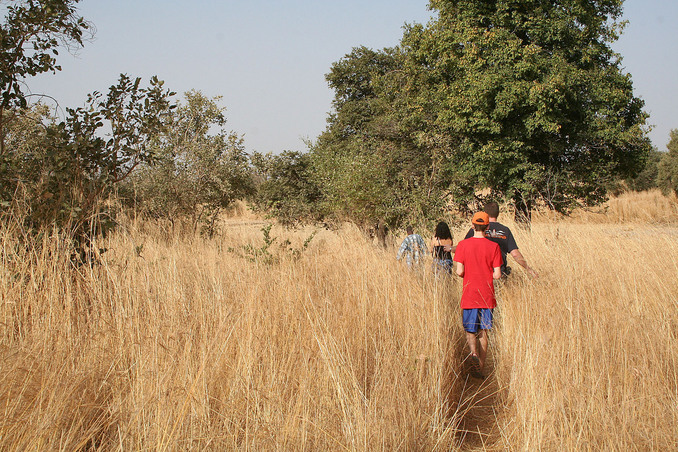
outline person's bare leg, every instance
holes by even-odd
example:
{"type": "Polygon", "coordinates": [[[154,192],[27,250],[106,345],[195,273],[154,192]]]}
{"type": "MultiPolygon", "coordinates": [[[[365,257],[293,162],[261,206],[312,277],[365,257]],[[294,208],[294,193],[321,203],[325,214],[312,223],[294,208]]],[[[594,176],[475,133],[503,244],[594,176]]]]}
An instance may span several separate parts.
{"type": "Polygon", "coordinates": [[[480,369],[483,370],[484,368],[488,347],[488,335],[487,330],[483,330],[481,329],[478,334],[477,337],[479,345],[478,354],[477,352],[480,362],[480,369]]]}
{"type": "Polygon", "coordinates": [[[474,333],[466,332],[466,338],[471,354],[474,355],[479,356],[478,353],[478,347],[477,342],[476,333],[474,333]]]}

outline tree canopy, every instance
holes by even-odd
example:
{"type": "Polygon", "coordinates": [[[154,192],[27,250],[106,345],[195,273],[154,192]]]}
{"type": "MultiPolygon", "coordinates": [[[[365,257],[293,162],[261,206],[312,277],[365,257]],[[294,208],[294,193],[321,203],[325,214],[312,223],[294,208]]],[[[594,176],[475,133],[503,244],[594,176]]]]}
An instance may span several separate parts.
{"type": "MultiPolygon", "coordinates": [[[[542,0],[432,0],[429,6],[438,13],[427,25],[408,25],[398,48],[379,51],[359,48],[334,65],[327,79],[335,91],[335,112],[330,116],[328,127],[313,149],[329,200],[341,193],[343,204],[360,212],[360,205],[370,205],[371,216],[399,210],[410,213],[416,204],[423,215],[439,212],[448,197],[462,207],[480,199],[478,194],[512,201],[525,216],[539,202],[564,213],[577,204],[595,204],[604,199],[610,178],[631,176],[641,168],[651,148],[646,132],[642,100],[634,96],[631,76],[623,72],[619,57],[610,47],[620,31],[621,0],[567,0],[556,3],[542,0]]],[[[406,216],[395,214],[392,222],[406,216]]]]}

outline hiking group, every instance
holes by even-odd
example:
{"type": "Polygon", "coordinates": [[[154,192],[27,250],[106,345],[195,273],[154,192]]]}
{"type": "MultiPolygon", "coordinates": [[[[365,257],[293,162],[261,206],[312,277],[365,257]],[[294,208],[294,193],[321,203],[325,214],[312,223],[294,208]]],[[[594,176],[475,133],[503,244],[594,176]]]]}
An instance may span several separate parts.
{"type": "MultiPolygon", "coordinates": [[[[484,211],[475,213],[471,219],[472,226],[463,240],[454,247],[450,230],[446,223],[440,222],[436,227],[431,243],[431,252],[435,272],[454,273],[463,278],[463,285],[460,305],[462,312],[462,322],[469,350],[468,358],[471,362],[471,375],[482,380],[488,349],[488,333],[493,325],[493,314],[497,304],[495,293],[494,280],[505,278],[512,272],[507,261],[508,254],[533,277],[538,277],[537,273],[530,267],[520,251],[510,229],[497,221],[499,214],[499,206],[495,201],[485,205],[484,211]]],[[[404,254],[410,267],[422,261],[422,256],[427,253],[426,245],[422,237],[414,232],[412,227],[407,227],[407,236],[400,246],[397,256],[399,261],[404,254]]]]}

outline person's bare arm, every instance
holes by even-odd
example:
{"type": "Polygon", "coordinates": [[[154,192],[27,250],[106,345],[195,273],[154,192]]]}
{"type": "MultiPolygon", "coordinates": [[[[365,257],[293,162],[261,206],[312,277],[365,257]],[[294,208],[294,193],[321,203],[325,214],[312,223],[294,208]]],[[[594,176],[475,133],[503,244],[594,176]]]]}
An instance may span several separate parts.
{"type": "Polygon", "coordinates": [[[538,275],[528,264],[526,260],[518,249],[515,249],[510,252],[511,255],[518,264],[525,268],[528,273],[529,274],[534,278],[538,278],[538,275]]]}
{"type": "Polygon", "coordinates": [[[464,264],[463,264],[460,262],[456,262],[457,266],[456,267],[456,272],[458,276],[463,277],[464,275],[464,264]]]}
{"type": "Polygon", "coordinates": [[[494,267],[493,270],[493,279],[497,280],[501,278],[502,274],[501,273],[501,267],[494,267]]]}

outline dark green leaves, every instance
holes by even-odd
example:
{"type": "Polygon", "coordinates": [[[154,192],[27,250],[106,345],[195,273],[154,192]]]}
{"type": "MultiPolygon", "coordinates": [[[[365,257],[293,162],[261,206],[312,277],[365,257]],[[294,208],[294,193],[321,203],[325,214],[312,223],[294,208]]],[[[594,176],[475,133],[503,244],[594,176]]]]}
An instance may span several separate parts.
{"type": "MultiPolygon", "coordinates": [[[[404,55],[413,55],[412,77],[422,81],[411,93],[413,103],[434,113],[422,128],[424,134],[437,129],[450,137],[453,144],[447,155],[456,173],[455,180],[474,192],[490,187],[492,196],[503,196],[513,200],[528,199],[532,203],[541,200],[557,210],[566,210],[574,204],[600,202],[605,191],[601,189],[613,176],[631,174],[638,169],[650,147],[645,135],[642,101],[634,97],[629,77],[622,73],[618,59],[608,45],[615,37],[616,25],[612,20],[621,14],[621,1],[560,2],[526,1],[467,1],[435,1],[432,5],[440,11],[440,17],[427,27],[413,30],[403,39],[404,55]]],[[[461,201],[469,199],[473,193],[466,193],[461,201]]]]}
{"type": "Polygon", "coordinates": [[[312,153],[327,204],[357,221],[388,217],[392,223],[412,214],[438,216],[449,195],[462,208],[485,197],[511,199],[516,205],[533,206],[540,202],[563,212],[579,204],[594,204],[604,199],[610,179],[632,176],[641,169],[649,149],[642,101],[634,96],[630,76],[623,74],[618,57],[610,47],[620,29],[621,0],[571,0],[556,2],[540,0],[432,0],[429,5],[440,14],[426,25],[407,26],[399,48],[377,51],[359,47],[333,66],[327,78],[335,92],[335,111],[312,153]]]}
{"type": "Polygon", "coordinates": [[[22,89],[21,82],[27,77],[60,69],[54,56],[58,55],[57,47],[61,45],[76,47],[83,44],[83,32],[90,28],[83,18],[77,16],[75,6],[78,0],[48,0],[36,1],[15,1],[8,6],[4,21],[0,26],[0,91],[2,95],[0,101],[0,112],[12,107],[24,108],[26,104],[22,89]]]}

